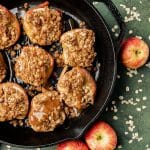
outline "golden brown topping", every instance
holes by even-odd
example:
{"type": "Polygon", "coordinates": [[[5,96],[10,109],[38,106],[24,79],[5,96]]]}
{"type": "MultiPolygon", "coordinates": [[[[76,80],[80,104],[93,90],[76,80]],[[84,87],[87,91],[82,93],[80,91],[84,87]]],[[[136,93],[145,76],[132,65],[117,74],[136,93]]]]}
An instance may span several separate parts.
{"type": "Polygon", "coordinates": [[[3,58],[2,54],[0,54],[0,81],[1,83],[6,76],[6,65],[3,58]]]}
{"type": "Polygon", "coordinates": [[[30,39],[33,43],[36,43],[40,45],[49,45],[58,40],[59,40],[61,33],[61,13],[58,11],[54,9],[49,9],[48,7],[49,3],[47,2],[46,2],[42,4],[34,8],[33,8],[27,12],[23,22],[24,29],[26,33],[30,39]]]}
{"type": "Polygon", "coordinates": [[[9,10],[4,7],[5,6],[0,5],[0,49],[4,49],[11,46],[16,43],[16,42],[19,38],[20,34],[20,27],[19,23],[17,19],[9,10]]]}
{"type": "Polygon", "coordinates": [[[0,84],[0,121],[7,121],[15,119],[24,119],[26,116],[28,112],[29,102],[28,104],[28,99],[27,95],[22,87],[14,83],[8,82],[6,83],[4,83],[0,84]]]}
{"type": "Polygon", "coordinates": [[[46,83],[46,82],[50,76],[53,70],[54,65],[54,61],[51,55],[43,49],[38,47],[28,46],[23,48],[21,53],[19,57],[16,59],[15,70],[16,76],[22,80],[26,83],[28,83],[35,86],[38,86],[43,84],[46,83]]]}
{"type": "MultiPolygon", "coordinates": [[[[74,112],[76,111],[77,116],[81,110],[85,108],[90,104],[93,104],[96,91],[96,86],[95,82],[90,74],[84,69],[77,67],[75,68],[72,69],[72,70],[62,74],[58,82],[58,83],[57,87],[59,92],[61,93],[61,97],[64,101],[67,106],[71,108],[67,109],[69,110],[67,111],[74,112]],[[73,109],[71,111],[69,109],[73,109]]],[[[74,117],[72,114],[71,117],[74,117]]]]}
{"type": "Polygon", "coordinates": [[[30,112],[29,115],[29,123],[33,129],[34,130],[38,132],[44,132],[53,131],[56,127],[64,122],[65,118],[65,114],[62,108],[62,104],[58,92],[54,91],[51,91],[47,92],[39,94],[32,99],[30,112]]]}
{"type": "Polygon", "coordinates": [[[63,51],[63,56],[64,62],[67,66],[68,65],[75,67],[76,66],[87,67],[91,66],[93,61],[95,57],[94,46],[93,47],[95,40],[95,36],[93,31],[92,30],[84,29],[74,29],[72,30],[67,32],[62,35],[60,41],[62,43],[63,51]]]}

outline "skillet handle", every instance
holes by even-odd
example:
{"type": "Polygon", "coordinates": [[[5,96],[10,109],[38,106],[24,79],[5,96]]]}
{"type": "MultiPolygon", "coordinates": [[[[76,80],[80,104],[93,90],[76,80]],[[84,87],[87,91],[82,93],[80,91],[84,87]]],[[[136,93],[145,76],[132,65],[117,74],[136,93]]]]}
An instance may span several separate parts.
{"type": "Polygon", "coordinates": [[[103,2],[109,9],[114,16],[114,17],[118,23],[118,24],[120,28],[120,32],[116,42],[115,41],[116,45],[116,52],[119,53],[121,43],[125,35],[126,30],[126,26],[121,15],[119,11],[112,1],[113,0],[90,0],[90,2],[103,2]]]}

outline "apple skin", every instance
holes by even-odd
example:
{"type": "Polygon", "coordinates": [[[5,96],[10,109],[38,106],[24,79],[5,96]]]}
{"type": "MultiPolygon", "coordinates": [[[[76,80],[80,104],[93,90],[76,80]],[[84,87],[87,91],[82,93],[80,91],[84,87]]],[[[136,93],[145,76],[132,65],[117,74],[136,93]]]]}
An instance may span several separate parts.
{"type": "Polygon", "coordinates": [[[133,37],[129,38],[122,43],[121,50],[121,60],[124,66],[128,68],[135,69],[136,69],[144,65],[148,59],[149,57],[149,48],[147,44],[142,40],[136,37],[133,37]]]}
{"type": "Polygon", "coordinates": [[[87,144],[90,149],[91,150],[114,150],[116,148],[117,142],[117,137],[116,133],[112,127],[107,123],[103,121],[99,121],[101,122],[97,122],[85,135],[85,140],[87,144]]]}
{"type": "Polygon", "coordinates": [[[89,150],[89,149],[86,144],[81,141],[77,140],[69,140],[71,141],[66,141],[61,143],[57,146],[57,150],[89,150]]]}

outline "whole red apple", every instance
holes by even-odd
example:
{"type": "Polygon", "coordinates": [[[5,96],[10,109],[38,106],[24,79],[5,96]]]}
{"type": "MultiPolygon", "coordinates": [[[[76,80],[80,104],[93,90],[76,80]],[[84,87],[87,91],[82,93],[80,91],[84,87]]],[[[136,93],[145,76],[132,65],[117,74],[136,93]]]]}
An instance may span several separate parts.
{"type": "Polygon", "coordinates": [[[69,141],[68,141],[61,143],[57,146],[57,150],[89,150],[86,144],[81,141],[77,140],[71,140],[69,141]]]}
{"type": "Polygon", "coordinates": [[[108,124],[105,122],[101,121],[97,123],[86,133],[85,138],[85,140],[87,144],[90,149],[91,150],[114,150],[116,148],[117,142],[117,136],[113,128],[108,124]]]}
{"type": "Polygon", "coordinates": [[[123,63],[125,67],[133,69],[136,69],[144,65],[148,59],[149,57],[149,48],[147,44],[142,40],[136,37],[131,37],[124,41],[121,47],[121,57],[122,63],[123,63]]]}

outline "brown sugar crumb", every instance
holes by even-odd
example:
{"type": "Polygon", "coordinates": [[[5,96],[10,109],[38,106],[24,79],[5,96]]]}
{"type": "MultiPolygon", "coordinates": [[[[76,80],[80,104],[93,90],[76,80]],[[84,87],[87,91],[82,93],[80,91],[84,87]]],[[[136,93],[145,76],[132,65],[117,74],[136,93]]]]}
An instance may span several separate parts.
{"type": "Polygon", "coordinates": [[[16,55],[16,51],[12,50],[14,51],[10,51],[10,53],[11,57],[15,57],[16,55]]]}
{"type": "Polygon", "coordinates": [[[19,50],[21,50],[21,45],[20,44],[16,44],[13,46],[8,48],[8,52],[10,55],[10,56],[14,58],[15,57],[16,57],[18,49],[19,50]]]}
{"type": "Polygon", "coordinates": [[[81,21],[79,25],[80,28],[86,28],[86,25],[84,21],[81,21]]]}
{"type": "Polygon", "coordinates": [[[17,50],[13,48],[16,46],[12,46],[8,48],[7,47],[7,51],[11,58],[14,58],[11,60],[14,64],[15,61],[15,57],[17,56],[17,50]]]}
{"type": "Polygon", "coordinates": [[[62,13],[59,11],[55,9],[51,9],[48,7],[49,3],[48,2],[44,2],[46,3],[41,4],[38,6],[29,10],[24,18],[23,25],[25,31],[28,36],[33,43],[36,43],[40,45],[49,45],[56,41],[58,41],[61,35],[62,24],[61,21],[62,17],[62,13]]]}
{"type": "Polygon", "coordinates": [[[23,120],[13,120],[9,122],[9,123],[15,127],[20,126],[21,126],[21,127],[25,125],[23,120]]]}
{"type": "Polygon", "coordinates": [[[27,10],[28,8],[29,10],[29,3],[24,3],[23,7],[27,10]]]}
{"type": "Polygon", "coordinates": [[[24,119],[26,116],[28,112],[28,108],[29,104],[27,95],[24,90],[23,88],[18,85],[14,83],[9,82],[5,83],[0,84],[0,122],[7,121],[15,119],[24,119]]]}
{"type": "Polygon", "coordinates": [[[24,124],[23,120],[19,120],[19,122],[18,120],[19,126],[23,126],[24,124]]]}
{"type": "Polygon", "coordinates": [[[21,120],[16,119],[9,121],[9,125],[10,124],[15,127],[19,126],[22,127],[29,127],[29,122],[27,117],[26,119],[22,120],[21,120]]]}
{"type": "Polygon", "coordinates": [[[14,49],[13,47],[14,50],[19,50],[23,47],[19,44],[14,45],[14,49]]]}
{"type": "Polygon", "coordinates": [[[2,82],[6,76],[7,70],[6,69],[6,65],[3,58],[2,54],[0,52],[0,82],[2,82]]]}
{"type": "Polygon", "coordinates": [[[84,29],[74,29],[67,32],[62,35],[60,41],[62,45],[63,51],[63,56],[64,62],[67,66],[68,65],[75,67],[75,66],[86,67],[92,66],[92,64],[95,58],[96,54],[94,51],[95,34],[94,33],[92,30],[84,29]]]}
{"type": "Polygon", "coordinates": [[[27,94],[32,97],[34,97],[37,93],[34,91],[30,90],[26,90],[27,94]]]}
{"type": "Polygon", "coordinates": [[[32,129],[37,132],[44,132],[53,131],[57,126],[62,124],[64,122],[65,118],[65,113],[64,113],[61,101],[60,96],[57,91],[51,91],[47,92],[39,94],[32,99],[30,112],[29,113],[29,123],[32,129]]]}
{"type": "Polygon", "coordinates": [[[74,118],[79,116],[81,112],[81,110],[76,109],[78,108],[73,107],[71,108],[66,106],[65,109],[64,109],[66,114],[68,118],[74,118]]]}
{"type": "Polygon", "coordinates": [[[65,103],[69,108],[65,108],[66,112],[68,112],[71,117],[78,116],[82,110],[88,107],[89,105],[94,103],[94,99],[96,91],[96,86],[95,82],[89,73],[84,69],[77,67],[75,69],[74,67],[71,71],[65,72],[61,75],[57,85],[57,88],[61,95],[61,97],[65,103]]]}
{"type": "Polygon", "coordinates": [[[30,127],[28,118],[26,119],[25,120],[25,125],[26,127],[30,127]]]}
{"type": "Polygon", "coordinates": [[[30,84],[34,86],[39,86],[47,82],[47,81],[51,74],[53,70],[54,65],[54,61],[51,55],[43,49],[38,47],[28,46],[25,47],[24,46],[20,55],[16,60],[15,68],[15,72],[17,77],[22,80],[26,83],[30,84]]]}
{"type": "Polygon", "coordinates": [[[32,86],[32,84],[29,88],[29,90],[33,91],[34,90],[38,91],[39,92],[43,91],[42,90],[42,86],[32,86]]]}
{"type": "Polygon", "coordinates": [[[18,125],[18,121],[16,120],[11,120],[13,121],[8,122],[15,127],[19,126],[18,125]]]}
{"type": "Polygon", "coordinates": [[[64,62],[62,54],[58,51],[55,51],[53,56],[56,63],[58,67],[63,67],[64,66],[64,62]]]}

